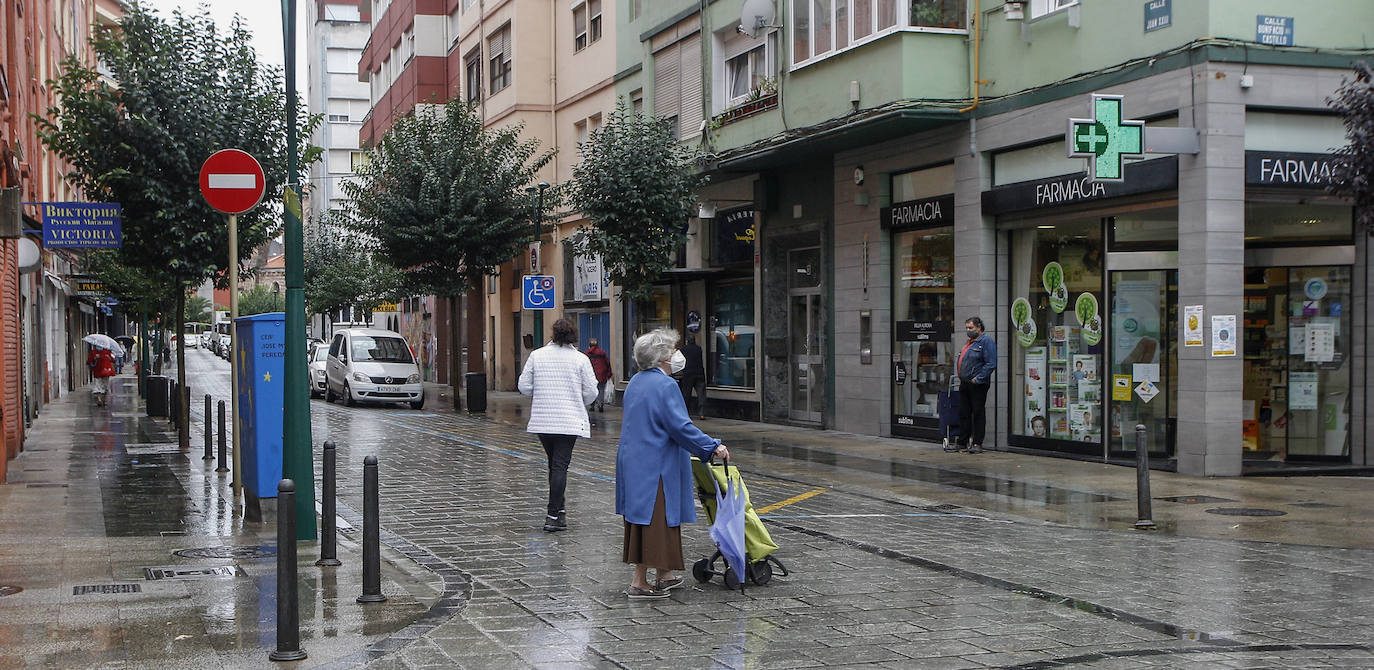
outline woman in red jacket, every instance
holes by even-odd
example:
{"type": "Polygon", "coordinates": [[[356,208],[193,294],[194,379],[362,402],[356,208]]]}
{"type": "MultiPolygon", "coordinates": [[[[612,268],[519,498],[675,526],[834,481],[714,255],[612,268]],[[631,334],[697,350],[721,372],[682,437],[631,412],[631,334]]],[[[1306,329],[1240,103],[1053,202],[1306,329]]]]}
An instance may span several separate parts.
{"type": "Polygon", "coordinates": [[[109,389],[109,378],[115,375],[115,364],[113,354],[107,349],[92,347],[87,359],[87,363],[94,381],[94,393],[97,406],[106,406],[109,389]]]}

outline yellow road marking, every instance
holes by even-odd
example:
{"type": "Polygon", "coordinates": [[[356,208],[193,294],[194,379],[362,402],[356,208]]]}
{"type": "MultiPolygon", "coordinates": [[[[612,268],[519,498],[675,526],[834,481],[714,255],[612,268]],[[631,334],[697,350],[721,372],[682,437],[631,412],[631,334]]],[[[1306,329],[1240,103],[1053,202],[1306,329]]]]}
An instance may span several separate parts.
{"type": "Polygon", "coordinates": [[[810,498],[825,492],[827,489],[819,488],[792,497],[777,503],[755,510],[757,514],[761,515],[769,513],[786,506],[803,501],[810,498]]]}

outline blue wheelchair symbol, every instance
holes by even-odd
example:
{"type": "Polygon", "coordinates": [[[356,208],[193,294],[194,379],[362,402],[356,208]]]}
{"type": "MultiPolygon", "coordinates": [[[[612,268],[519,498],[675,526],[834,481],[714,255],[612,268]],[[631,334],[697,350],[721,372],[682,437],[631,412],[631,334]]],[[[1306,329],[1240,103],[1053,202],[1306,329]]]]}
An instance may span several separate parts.
{"type": "Polygon", "coordinates": [[[532,276],[523,277],[522,289],[523,303],[523,309],[553,309],[555,305],[555,282],[552,276],[532,276]]]}

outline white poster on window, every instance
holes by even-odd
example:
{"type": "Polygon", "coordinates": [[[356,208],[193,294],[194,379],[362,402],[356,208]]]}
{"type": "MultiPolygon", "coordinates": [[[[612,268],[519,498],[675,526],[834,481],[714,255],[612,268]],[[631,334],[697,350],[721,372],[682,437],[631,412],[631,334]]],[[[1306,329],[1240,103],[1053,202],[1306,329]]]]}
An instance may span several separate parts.
{"type": "Polygon", "coordinates": [[[1290,410],[1316,410],[1318,406],[1317,392],[1318,388],[1318,372],[1289,372],[1289,396],[1288,401],[1290,410]]]}
{"type": "Polygon", "coordinates": [[[602,299],[602,278],[601,259],[599,255],[575,256],[573,262],[574,293],[577,300],[586,301],[594,301],[602,299]]]}
{"type": "Polygon", "coordinates": [[[1237,319],[1236,315],[1214,315],[1211,320],[1212,324],[1212,347],[1211,356],[1216,357],[1233,356],[1237,355],[1237,334],[1236,327],[1237,319]]]}
{"type": "Polygon", "coordinates": [[[1334,359],[1335,351],[1334,339],[1335,335],[1335,324],[1328,322],[1314,322],[1305,325],[1305,361],[1311,363],[1318,363],[1329,362],[1334,359]]]}
{"type": "Polygon", "coordinates": [[[1046,368],[1047,352],[1044,346],[1026,348],[1025,354],[1025,428],[1026,434],[1038,437],[1047,437],[1046,396],[1047,372],[1046,368]]]}

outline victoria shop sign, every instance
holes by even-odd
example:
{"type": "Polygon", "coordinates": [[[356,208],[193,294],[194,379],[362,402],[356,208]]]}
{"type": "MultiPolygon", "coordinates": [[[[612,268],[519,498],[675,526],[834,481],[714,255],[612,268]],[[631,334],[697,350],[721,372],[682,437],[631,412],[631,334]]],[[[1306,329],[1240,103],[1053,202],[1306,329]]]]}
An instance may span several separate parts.
{"type": "Polygon", "coordinates": [[[44,246],[51,248],[118,248],[122,245],[121,216],[121,205],[116,203],[56,202],[37,203],[42,211],[44,246]]]}

